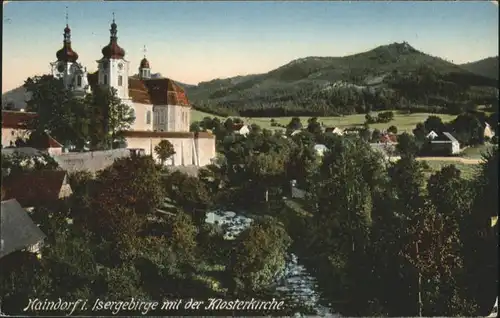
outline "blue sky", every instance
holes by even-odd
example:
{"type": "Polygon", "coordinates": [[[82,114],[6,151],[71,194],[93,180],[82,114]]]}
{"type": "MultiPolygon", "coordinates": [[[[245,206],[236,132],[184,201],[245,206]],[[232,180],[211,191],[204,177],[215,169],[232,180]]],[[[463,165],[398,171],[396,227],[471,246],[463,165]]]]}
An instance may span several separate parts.
{"type": "Polygon", "coordinates": [[[373,2],[366,1],[296,2],[159,2],[138,1],[134,2],[106,1],[54,2],[22,2],[10,1],[3,6],[3,54],[2,93],[18,86],[29,76],[47,73],[56,53],[62,46],[62,34],[65,23],[65,13],[68,6],[73,48],[80,56],[79,61],[91,71],[96,70],[96,62],[101,56],[101,49],[109,42],[109,26],[114,11],[118,28],[118,42],[126,51],[126,59],[130,61],[132,69],[136,69],[142,56],[143,45],[147,45],[147,55],[153,71],[182,82],[195,84],[201,81],[246,74],[267,72],[294,59],[309,56],[341,56],[365,51],[384,44],[406,41],[419,50],[459,63],[467,62],[498,55],[498,6],[489,1],[373,2]]]}

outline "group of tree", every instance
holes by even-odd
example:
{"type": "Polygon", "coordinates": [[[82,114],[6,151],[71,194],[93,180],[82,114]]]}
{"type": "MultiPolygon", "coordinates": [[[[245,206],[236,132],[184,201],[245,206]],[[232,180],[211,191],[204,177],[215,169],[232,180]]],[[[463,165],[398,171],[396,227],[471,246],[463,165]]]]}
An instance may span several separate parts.
{"type": "Polygon", "coordinates": [[[119,132],[128,129],[135,119],[133,109],[116,96],[116,89],[96,86],[84,97],[78,97],[69,89],[65,87],[62,79],[57,79],[50,75],[30,77],[25,82],[24,87],[31,97],[27,102],[26,111],[37,112],[37,117],[31,125],[35,133],[49,132],[53,137],[66,147],[73,147],[77,150],[81,150],[87,146],[91,149],[107,149],[119,147],[124,144],[119,132]]]}
{"type": "Polygon", "coordinates": [[[368,113],[365,116],[365,122],[366,124],[383,123],[387,123],[393,120],[394,118],[394,113],[391,111],[386,111],[380,113],[375,116],[372,115],[368,113]]]}

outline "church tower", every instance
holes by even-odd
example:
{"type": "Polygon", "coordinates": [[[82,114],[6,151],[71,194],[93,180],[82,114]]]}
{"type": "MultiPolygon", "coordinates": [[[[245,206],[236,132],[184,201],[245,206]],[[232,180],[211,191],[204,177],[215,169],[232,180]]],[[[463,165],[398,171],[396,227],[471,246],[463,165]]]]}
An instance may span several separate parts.
{"type": "Polygon", "coordinates": [[[146,58],[146,48],[144,45],[144,56],[140,63],[139,70],[139,78],[142,79],[150,79],[151,77],[151,71],[149,62],[146,58]]]}
{"type": "Polygon", "coordinates": [[[77,62],[79,55],[72,49],[71,40],[71,30],[68,23],[68,15],[66,12],[66,26],[63,35],[63,48],[62,48],[56,52],[56,56],[57,60],[51,64],[52,75],[56,78],[62,79],[66,88],[73,90],[76,93],[83,96],[89,89],[87,78],[87,73],[86,69],[82,67],[82,65],[77,62]]]}
{"type": "Polygon", "coordinates": [[[97,61],[98,65],[98,84],[108,86],[115,88],[117,92],[117,96],[123,100],[129,100],[128,89],[128,78],[129,62],[124,59],[125,51],[118,45],[117,30],[117,24],[115,23],[114,12],[113,15],[113,20],[110,31],[110,42],[102,50],[103,57],[97,61]]]}

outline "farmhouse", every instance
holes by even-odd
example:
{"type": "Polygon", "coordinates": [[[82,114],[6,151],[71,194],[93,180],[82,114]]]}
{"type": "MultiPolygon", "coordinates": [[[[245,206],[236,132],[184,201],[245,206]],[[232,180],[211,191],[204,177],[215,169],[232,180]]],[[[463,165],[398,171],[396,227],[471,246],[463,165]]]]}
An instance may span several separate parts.
{"type": "Polygon", "coordinates": [[[431,149],[434,154],[450,155],[454,155],[460,153],[460,145],[458,141],[452,134],[448,132],[444,132],[430,141],[431,149]]]}
{"type": "Polygon", "coordinates": [[[438,138],[438,134],[434,131],[430,131],[426,136],[427,139],[432,140],[436,138],[437,136],[438,138]]]}

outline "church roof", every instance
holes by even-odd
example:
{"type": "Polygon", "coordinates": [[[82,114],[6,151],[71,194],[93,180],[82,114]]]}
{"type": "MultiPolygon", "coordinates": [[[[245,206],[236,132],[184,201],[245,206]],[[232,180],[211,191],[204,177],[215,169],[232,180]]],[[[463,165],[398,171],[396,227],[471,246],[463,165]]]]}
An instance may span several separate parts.
{"type": "Polygon", "coordinates": [[[183,88],[172,80],[167,78],[143,79],[138,79],[130,76],[129,81],[129,95],[134,102],[158,105],[175,105],[188,107],[191,106],[183,88]]]}
{"type": "Polygon", "coordinates": [[[150,68],[150,66],[149,61],[145,58],[143,58],[140,63],[140,68],[150,68]]]}
{"type": "MultiPolygon", "coordinates": [[[[129,78],[129,95],[133,102],[144,104],[163,105],[174,105],[190,107],[189,101],[183,88],[172,80],[168,78],[161,78],[143,79],[133,76],[129,78]]],[[[89,85],[94,86],[98,83],[98,72],[93,73],[88,73],[88,79],[89,85]]]]}
{"type": "Polygon", "coordinates": [[[109,44],[104,47],[103,47],[102,51],[103,57],[110,59],[123,59],[125,55],[125,50],[119,46],[117,40],[118,40],[117,35],[117,25],[114,21],[114,18],[113,21],[111,25],[110,34],[110,40],[109,44]]]}

